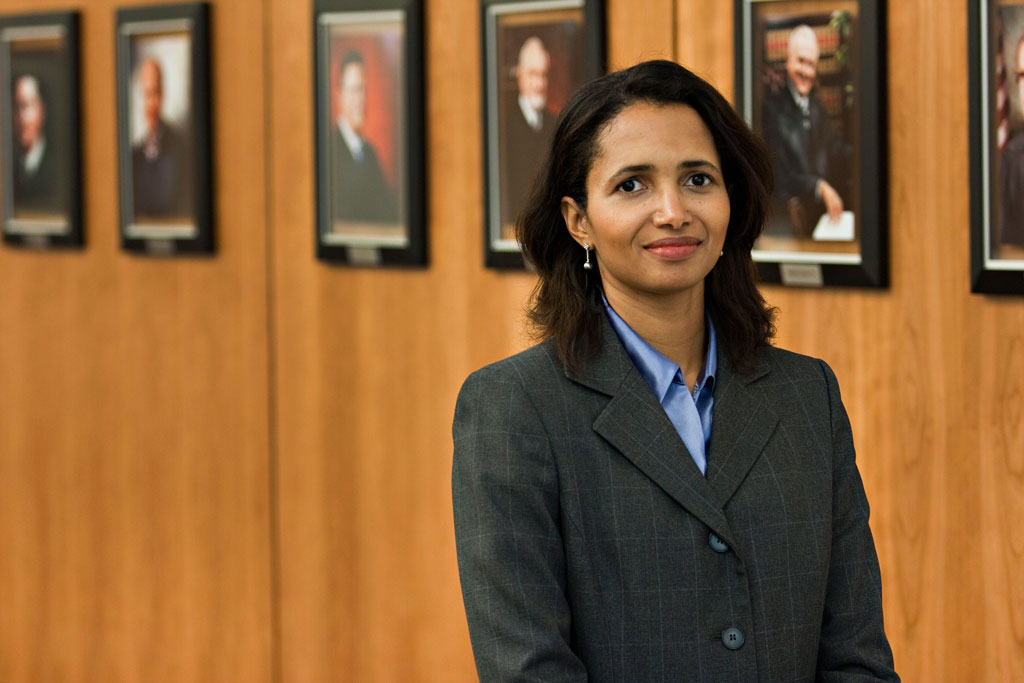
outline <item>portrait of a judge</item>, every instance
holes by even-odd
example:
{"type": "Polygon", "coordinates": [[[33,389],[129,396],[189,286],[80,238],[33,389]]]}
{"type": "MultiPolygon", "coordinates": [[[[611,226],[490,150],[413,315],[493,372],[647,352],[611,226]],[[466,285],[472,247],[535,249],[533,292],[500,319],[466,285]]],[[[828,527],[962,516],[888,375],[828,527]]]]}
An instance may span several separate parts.
{"type": "Polygon", "coordinates": [[[13,114],[13,154],[14,167],[13,200],[16,214],[53,214],[65,211],[66,181],[54,135],[50,131],[50,108],[45,87],[39,77],[33,74],[27,73],[15,77],[12,90],[13,114]]]}
{"type": "Polygon", "coordinates": [[[332,223],[396,223],[399,217],[398,204],[394,192],[385,175],[376,146],[367,138],[366,127],[371,112],[367,106],[368,74],[363,55],[357,50],[348,50],[341,59],[337,80],[332,86],[337,116],[330,131],[330,194],[332,223]]]}
{"type": "Polygon", "coordinates": [[[136,104],[141,107],[142,133],[132,145],[132,192],[134,212],[137,219],[164,220],[186,218],[192,215],[192,194],[189,182],[190,151],[188,138],[182,129],[169,121],[165,109],[166,96],[165,67],[157,57],[146,57],[135,70],[136,104]]]}
{"type": "Polygon", "coordinates": [[[787,35],[784,83],[771,83],[765,96],[762,129],[763,136],[771,152],[776,181],[772,199],[773,217],[767,230],[783,236],[810,238],[813,229],[823,214],[836,223],[849,205],[849,185],[852,175],[853,152],[832,121],[818,88],[821,51],[815,31],[809,25],[801,24],[790,31],[787,35]]]}
{"type": "Polygon", "coordinates": [[[529,199],[536,175],[550,146],[559,115],[569,96],[584,80],[585,63],[582,36],[582,12],[561,9],[520,13],[512,12],[499,18],[496,27],[495,64],[496,98],[488,115],[493,126],[489,136],[489,154],[496,155],[495,176],[490,179],[488,191],[492,202],[497,198],[497,206],[490,220],[492,237],[507,241],[514,240],[514,224],[529,199]]]}
{"type": "MultiPolygon", "coordinates": [[[[1015,106],[1012,110],[1017,115],[1010,118],[1009,125],[1010,133],[1007,140],[1000,148],[998,183],[1001,197],[998,219],[999,226],[997,243],[1024,248],[1024,30],[1015,41],[1007,41],[1013,48],[1008,70],[1010,86],[1007,90],[1010,100],[1015,106]]],[[[1023,28],[1024,22],[1020,7],[1002,8],[1005,23],[1009,24],[1008,17],[1017,18],[1023,28]],[[1009,9],[1015,12],[1007,16],[1009,9]]]]}
{"type": "Polygon", "coordinates": [[[502,223],[510,226],[525,204],[532,182],[543,156],[550,144],[556,115],[548,106],[548,91],[551,56],[543,41],[537,35],[532,35],[522,42],[514,69],[517,89],[515,98],[507,98],[503,114],[504,130],[500,138],[502,223]]]}

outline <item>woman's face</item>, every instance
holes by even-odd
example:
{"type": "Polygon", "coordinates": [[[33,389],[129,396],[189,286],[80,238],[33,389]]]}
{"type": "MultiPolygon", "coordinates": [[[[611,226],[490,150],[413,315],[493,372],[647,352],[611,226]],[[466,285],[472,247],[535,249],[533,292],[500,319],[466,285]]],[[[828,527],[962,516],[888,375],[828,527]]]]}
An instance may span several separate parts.
{"type": "Polygon", "coordinates": [[[680,104],[658,105],[639,102],[625,109],[611,121],[598,138],[598,153],[587,175],[587,208],[585,212],[570,198],[562,198],[562,214],[575,241],[592,245],[607,296],[613,306],[624,297],[636,303],[684,292],[703,296],[703,280],[717,261],[723,248],[730,215],[730,206],[719,158],[711,133],[693,107],[680,104]]]}

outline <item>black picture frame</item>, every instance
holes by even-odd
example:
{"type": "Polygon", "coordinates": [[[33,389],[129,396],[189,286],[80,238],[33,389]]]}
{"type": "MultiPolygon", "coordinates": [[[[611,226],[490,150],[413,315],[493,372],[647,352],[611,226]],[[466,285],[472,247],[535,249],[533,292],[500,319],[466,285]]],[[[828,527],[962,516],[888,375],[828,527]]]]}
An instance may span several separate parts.
{"type": "Polygon", "coordinates": [[[79,16],[77,12],[50,12],[2,16],[0,21],[0,128],[2,157],[0,167],[3,242],[12,246],[40,248],[77,248],[84,245],[81,188],[82,184],[79,73],[79,16]]]}
{"type": "Polygon", "coordinates": [[[775,186],[765,232],[754,245],[753,256],[762,282],[809,287],[838,286],[883,288],[889,283],[885,0],[735,0],[736,109],[767,142],[775,172],[775,186]],[[811,32],[818,52],[816,69],[800,74],[811,32]],[[822,199],[830,199],[839,220],[833,220],[822,199]]]}
{"type": "Polygon", "coordinates": [[[423,266],[427,264],[425,141],[423,0],[316,0],[314,7],[314,49],[316,224],[315,229],[316,257],[328,263],[360,267],[423,266]]]}
{"type": "Polygon", "coordinates": [[[128,252],[161,256],[211,254],[214,250],[209,13],[209,3],[192,3],[117,9],[115,44],[117,83],[119,195],[121,246],[128,252]]]}
{"type": "Polygon", "coordinates": [[[530,185],[543,158],[547,154],[557,115],[575,89],[604,73],[606,48],[604,1],[598,0],[482,0],[481,13],[484,55],[483,102],[484,195],[485,217],[484,228],[485,266],[499,269],[523,269],[526,265],[513,228],[515,217],[525,204],[530,185]],[[534,85],[543,74],[546,86],[534,85]],[[534,118],[531,124],[527,120],[528,109],[534,118]],[[524,75],[520,85],[520,64],[524,75]],[[535,99],[536,105],[528,104],[531,97],[535,99]]]}
{"type": "Polygon", "coordinates": [[[976,293],[1024,295],[1024,144],[1024,79],[1021,66],[1024,54],[1024,4],[983,0],[968,0],[969,137],[970,151],[971,291],[976,293]]]}

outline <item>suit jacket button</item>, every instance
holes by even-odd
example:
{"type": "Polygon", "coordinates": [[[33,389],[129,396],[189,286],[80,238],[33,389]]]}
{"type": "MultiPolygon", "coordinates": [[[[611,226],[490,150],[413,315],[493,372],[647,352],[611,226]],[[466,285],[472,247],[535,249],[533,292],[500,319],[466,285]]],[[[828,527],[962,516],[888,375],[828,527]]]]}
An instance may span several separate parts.
{"type": "Polygon", "coordinates": [[[725,647],[731,650],[739,650],[743,645],[745,641],[743,632],[733,626],[723,631],[721,637],[723,643],[725,647]]]}
{"type": "Polygon", "coordinates": [[[709,544],[712,549],[719,553],[723,553],[729,551],[729,546],[716,535],[713,532],[709,534],[709,544]]]}

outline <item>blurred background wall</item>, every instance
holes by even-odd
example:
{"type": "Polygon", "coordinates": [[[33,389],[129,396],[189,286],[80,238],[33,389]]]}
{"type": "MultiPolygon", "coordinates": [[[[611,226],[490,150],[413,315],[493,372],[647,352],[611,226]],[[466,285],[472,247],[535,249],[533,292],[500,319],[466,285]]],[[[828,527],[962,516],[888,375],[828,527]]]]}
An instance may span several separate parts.
{"type": "MultiPolygon", "coordinates": [[[[424,271],[362,270],[326,266],[313,259],[312,9],[310,0],[211,0],[217,251],[215,258],[139,258],[118,249],[113,0],[0,0],[2,13],[77,8],[81,13],[86,249],[62,253],[0,248],[0,681],[469,681],[475,674],[458,584],[450,505],[451,421],[456,391],[469,371],[528,345],[521,312],[534,278],[483,269],[479,6],[474,0],[428,0],[426,11],[430,267],[424,271]]],[[[888,7],[891,287],[886,291],[765,290],[780,311],[778,344],[826,359],[836,370],[851,417],[883,572],[887,628],[900,673],[909,681],[1024,681],[1024,300],[969,295],[966,1],[901,0],[888,7]]],[[[649,57],[675,58],[733,94],[732,2],[607,0],[610,67],[623,67],[649,57]]]]}

